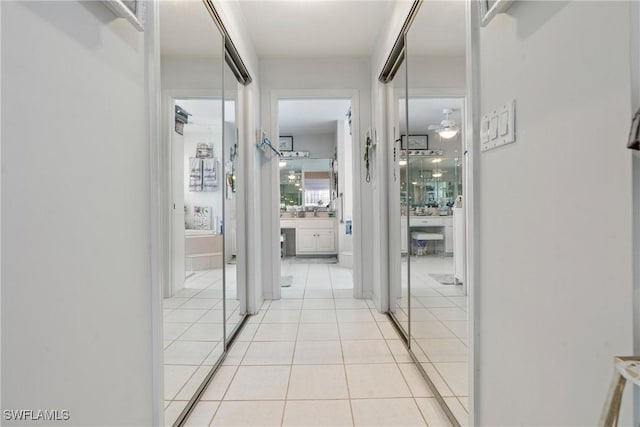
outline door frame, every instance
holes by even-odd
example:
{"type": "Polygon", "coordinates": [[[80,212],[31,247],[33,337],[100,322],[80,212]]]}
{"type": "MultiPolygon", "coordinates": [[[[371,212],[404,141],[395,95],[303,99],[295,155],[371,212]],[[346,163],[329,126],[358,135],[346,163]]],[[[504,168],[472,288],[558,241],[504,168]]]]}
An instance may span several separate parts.
{"type": "MultiPolygon", "coordinates": [[[[352,167],[353,173],[352,192],[354,196],[353,205],[353,220],[355,224],[362,225],[362,209],[360,200],[356,201],[355,195],[361,195],[361,164],[360,160],[362,153],[360,142],[363,136],[360,132],[360,114],[359,91],[355,89],[283,89],[281,90],[272,90],[270,96],[270,115],[271,135],[274,141],[279,141],[279,101],[287,99],[350,99],[352,115],[352,167]]],[[[279,190],[271,192],[272,219],[270,227],[271,248],[271,263],[274,267],[271,272],[272,276],[272,299],[276,300],[281,298],[280,278],[281,274],[279,240],[280,232],[280,225],[279,208],[280,204],[279,181],[279,166],[272,161],[271,187],[279,190]]],[[[353,228],[353,284],[354,298],[360,299],[364,297],[364,292],[362,278],[362,228],[357,226],[353,228]]],[[[268,277],[267,271],[263,271],[263,277],[268,277]]]]}

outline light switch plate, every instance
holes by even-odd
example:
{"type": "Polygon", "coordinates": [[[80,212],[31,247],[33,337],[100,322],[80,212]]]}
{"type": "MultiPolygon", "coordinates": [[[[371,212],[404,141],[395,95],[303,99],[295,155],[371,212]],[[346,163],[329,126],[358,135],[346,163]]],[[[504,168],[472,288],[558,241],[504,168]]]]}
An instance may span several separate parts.
{"type": "Polygon", "coordinates": [[[515,142],[515,100],[504,105],[488,114],[483,116],[481,120],[481,127],[480,131],[481,137],[481,151],[486,151],[507,144],[515,142]],[[484,133],[485,129],[486,125],[486,134],[484,133]]]}
{"type": "Polygon", "coordinates": [[[489,128],[489,136],[490,140],[495,140],[498,136],[498,116],[496,115],[492,115],[490,119],[489,128]]]}
{"type": "Polygon", "coordinates": [[[487,115],[486,115],[481,118],[480,133],[480,135],[481,143],[485,143],[489,142],[489,119],[487,115]]]}

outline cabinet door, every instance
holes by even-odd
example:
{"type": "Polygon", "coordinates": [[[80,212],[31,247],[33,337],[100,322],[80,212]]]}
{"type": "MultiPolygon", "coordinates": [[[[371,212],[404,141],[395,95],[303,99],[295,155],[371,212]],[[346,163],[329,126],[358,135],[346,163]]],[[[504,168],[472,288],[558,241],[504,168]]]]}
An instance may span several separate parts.
{"type": "Polygon", "coordinates": [[[316,252],[316,238],[317,230],[312,230],[296,229],[296,254],[307,254],[316,252]]]}
{"type": "Polygon", "coordinates": [[[321,253],[336,253],[336,245],[335,230],[317,230],[315,234],[316,234],[317,238],[317,251],[321,253]]]}
{"type": "Polygon", "coordinates": [[[445,233],[444,234],[445,252],[448,253],[452,253],[453,251],[453,225],[444,227],[444,228],[445,233]]]}

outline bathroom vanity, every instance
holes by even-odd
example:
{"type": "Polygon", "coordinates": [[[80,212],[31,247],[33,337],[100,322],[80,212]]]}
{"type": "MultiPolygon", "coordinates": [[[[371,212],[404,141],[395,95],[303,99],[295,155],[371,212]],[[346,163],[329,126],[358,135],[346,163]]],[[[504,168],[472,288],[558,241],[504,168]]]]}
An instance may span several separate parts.
{"type": "Polygon", "coordinates": [[[326,217],[306,217],[304,218],[281,218],[280,221],[281,232],[286,235],[290,241],[294,234],[295,247],[291,246],[291,242],[287,243],[287,248],[294,248],[294,252],[287,250],[287,255],[305,256],[326,255],[337,255],[337,219],[326,217]]]}
{"type": "MultiPolygon", "coordinates": [[[[449,254],[453,253],[453,216],[415,216],[411,215],[409,219],[410,227],[412,231],[415,229],[425,229],[440,233],[444,235],[443,249],[445,253],[449,254]]],[[[403,254],[407,252],[407,216],[401,216],[401,248],[403,254]]]]}

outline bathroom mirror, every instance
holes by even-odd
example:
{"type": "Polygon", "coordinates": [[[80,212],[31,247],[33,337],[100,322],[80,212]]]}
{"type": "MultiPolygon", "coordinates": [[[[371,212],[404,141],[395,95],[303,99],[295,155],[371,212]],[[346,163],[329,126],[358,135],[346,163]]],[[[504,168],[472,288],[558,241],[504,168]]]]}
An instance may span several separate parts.
{"type": "Polygon", "coordinates": [[[333,182],[332,159],[307,159],[280,159],[280,202],[281,210],[286,212],[288,207],[298,207],[310,210],[326,211],[331,209],[331,203],[335,196],[333,182]]]}
{"type": "Polygon", "coordinates": [[[459,157],[423,156],[410,156],[408,195],[411,207],[414,213],[418,210],[418,214],[427,215],[434,215],[438,209],[438,215],[451,213],[447,208],[453,207],[457,196],[462,194],[461,161],[459,157]]]}

